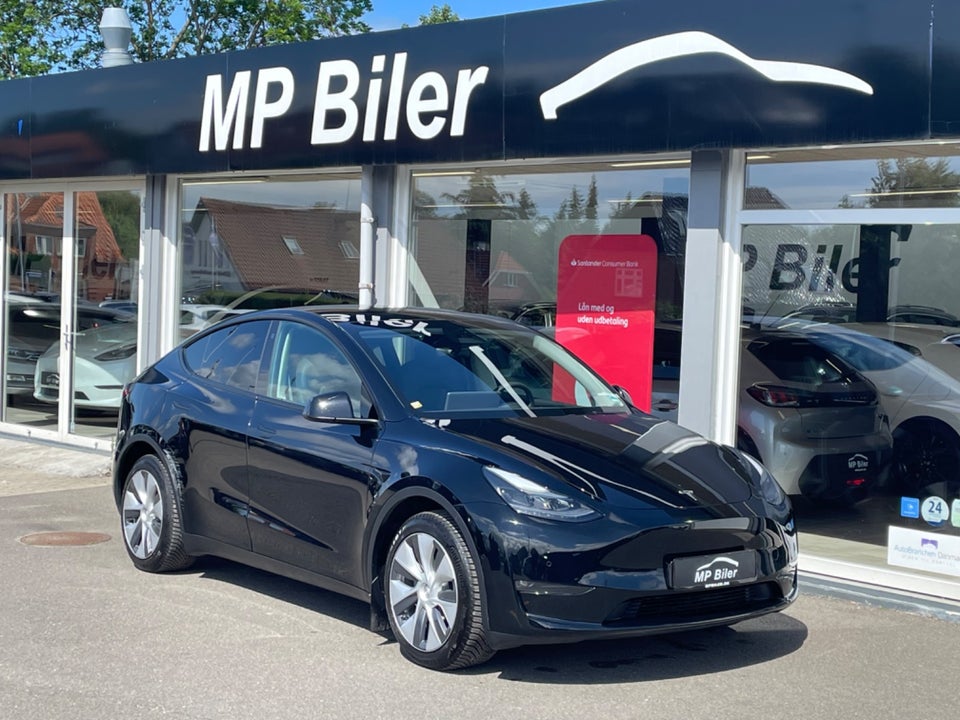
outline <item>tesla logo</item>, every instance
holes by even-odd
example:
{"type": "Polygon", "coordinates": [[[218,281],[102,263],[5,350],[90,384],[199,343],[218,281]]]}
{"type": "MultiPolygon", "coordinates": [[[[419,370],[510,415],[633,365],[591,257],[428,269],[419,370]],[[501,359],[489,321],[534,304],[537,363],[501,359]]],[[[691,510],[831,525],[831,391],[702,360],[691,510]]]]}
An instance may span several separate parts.
{"type": "Polygon", "coordinates": [[[725,55],[749,67],[773,82],[798,82],[834,86],[869,95],[873,94],[873,87],[856,76],[828,67],[803,63],[754,59],[723,40],[703,31],[688,31],[648,39],[617,50],[603,57],[567,80],[541,94],[540,101],[543,117],[547,120],[555,120],[560,107],[589,93],[624,73],[655,62],[699,54],[714,53],[725,55]]]}
{"type": "Polygon", "coordinates": [[[696,583],[719,582],[730,581],[737,578],[739,570],[739,563],[731,558],[727,557],[719,557],[706,564],[701,566],[695,570],[694,581],[696,583]]]}

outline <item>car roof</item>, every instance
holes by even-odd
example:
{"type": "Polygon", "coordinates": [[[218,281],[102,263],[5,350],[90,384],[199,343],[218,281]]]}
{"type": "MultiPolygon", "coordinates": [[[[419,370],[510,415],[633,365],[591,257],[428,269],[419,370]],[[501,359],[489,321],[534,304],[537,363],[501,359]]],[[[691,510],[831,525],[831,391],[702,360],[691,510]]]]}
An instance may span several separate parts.
{"type": "Polygon", "coordinates": [[[415,321],[442,321],[467,327],[488,328],[520,328],[529,332],[529,328],[511,320],[497,316],[438,308],[403,307],[399,308],[375,307],[361,311],[356,305],[310,305],[291,308],[280,308],[249,313],[242,317],[249,319],[259,316],[266,317],[287,313],[300,314],[323,317],[327,315],[336,316],[336,323],[358,326],[374,327],[388,319],[401,319],[415,321]]]}
{"type": "Polygon", "coordinates": [[[918,323],[881,322],[846,323],[835,326],[840,328],[863,333],[884,339],[909,343],[920,346],[930,344],[939,343],[947,338],[960,335],[960,328],[947,326],[918,323]]]}

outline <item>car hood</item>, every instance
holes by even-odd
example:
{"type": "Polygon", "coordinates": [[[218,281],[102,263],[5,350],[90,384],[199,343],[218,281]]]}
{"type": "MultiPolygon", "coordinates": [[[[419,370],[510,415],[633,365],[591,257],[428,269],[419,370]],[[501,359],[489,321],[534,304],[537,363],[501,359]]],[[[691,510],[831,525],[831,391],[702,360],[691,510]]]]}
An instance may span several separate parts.
{"type": "Polygon", "coordinates": [[[444,429],[532,465],[582,491],[616,506],[678,509],[719,505],[745,501],[752,493],[748,472],[735,453],[673,423],[649,417],[623,413],[459,420],[444,421],[444,429]]]}
{"type": "MultiPolygon", "coordinates": [[[[78,332],[75,337],[75,350],[76,356],[86,358],[94,358],[105,352],[136,345],[137,341],[137,324],[133,322],[117,322],[78,332]]],[[[55,343],[44,352],[47,357],[59,355],[59,345],[55,343]]]]}

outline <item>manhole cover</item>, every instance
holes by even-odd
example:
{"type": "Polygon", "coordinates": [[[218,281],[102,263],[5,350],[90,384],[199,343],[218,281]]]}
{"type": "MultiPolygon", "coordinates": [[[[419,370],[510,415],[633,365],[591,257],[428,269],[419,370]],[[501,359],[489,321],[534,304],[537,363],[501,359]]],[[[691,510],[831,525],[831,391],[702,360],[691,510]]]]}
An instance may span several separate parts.
{"type": "Polygon", "coordinates": [[[19,539],[22,544],[34,546],[80,546],[97,544],[109,541],[112,538],[108,534],[93,532],[61,531],[50,531],[25,535],[19,539]]]}

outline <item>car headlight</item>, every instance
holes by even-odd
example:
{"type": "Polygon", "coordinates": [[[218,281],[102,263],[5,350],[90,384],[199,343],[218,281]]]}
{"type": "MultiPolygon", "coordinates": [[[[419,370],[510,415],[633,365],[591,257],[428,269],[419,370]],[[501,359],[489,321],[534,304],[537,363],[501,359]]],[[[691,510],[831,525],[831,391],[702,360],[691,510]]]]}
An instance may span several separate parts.
{"type": "Polygon", "coordinates": [[[757,460],[753,456],[741,451],[740,455],[752,468],[755,472],[756,482],[759,487],[763,499],[772,505],[778,506],[784,503],[786,496],[779,484],[766,468],[757,460]]]}
{"type": "Polygon", "coordinates": [[[583,522],[601,516],[598,512],[572,498],[541,485],[515,473],[491,466],[483,467],[485,478],[505,502],[518,513],[539,518],[569,522],[583,522]]]}
{"type": "Polygon", "coordinates": [[[132,356],[137,352],[137,345],[127,345],[104,352],[94,357],[98,361],[103,362],[126,359],[132,356]]]}

